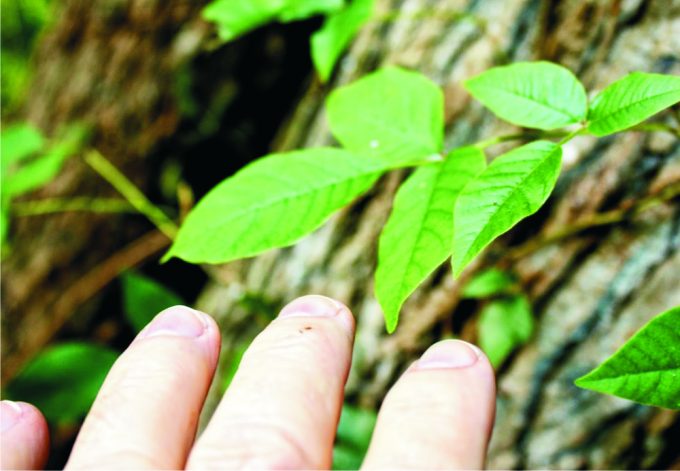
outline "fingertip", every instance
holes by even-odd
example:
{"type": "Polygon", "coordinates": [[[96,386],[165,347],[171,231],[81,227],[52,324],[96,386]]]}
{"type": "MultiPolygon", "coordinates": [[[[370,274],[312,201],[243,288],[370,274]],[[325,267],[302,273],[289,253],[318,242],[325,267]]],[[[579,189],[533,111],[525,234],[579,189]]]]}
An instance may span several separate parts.
{"type": "Polygon", "coordinates": [[[341,302],[332,298],[321,295],[306,295],[295,299],[286,305],[281,311],[279,315],[279,319],[285,319],[297,317],[325,317],[334,319],[353,337],[355,326],[355,320],[349,308],[341,302]]]}
{"type": "Polygon", "coordinates": [[[47,423],[41,412],[34,406],[28,403],[3,400],[0,406],[0,427],[2,439],[2,455],[0,467],[4,469],[41,469],[47,461],[49,450],[49,431],[47,423]]]}

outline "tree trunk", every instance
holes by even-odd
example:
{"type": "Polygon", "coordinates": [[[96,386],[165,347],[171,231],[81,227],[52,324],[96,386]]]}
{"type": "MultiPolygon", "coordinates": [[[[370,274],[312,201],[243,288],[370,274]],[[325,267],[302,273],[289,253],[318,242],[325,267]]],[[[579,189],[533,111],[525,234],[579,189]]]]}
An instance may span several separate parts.
{"type": "MultiPolygon", "coordinates": [[[[294,246],[214,269],[216,281],[207,287],[197,305],[219,318],[225,336],[222,372],[230,368],[230,354],[261,328],[262,322],[285,302],[298,295],[315,292],[336,297],[351,306],[359,321],[354,363],[347,388],[349,401],[377,407],[390,383],[431,343],[452,333],[474,342],[478,305],[460,302],[459,288],[473,271],[485,266],[498,265],[515,272],[532,301],[537,321],[536,334],[498,372],[498,413],[488,464],[494,468],[633,468],[677,465],[678,450],[669,437],[680,429],[679,414],[575,388],[573,380],[597,365],[654,315],[680,302],[679,209],[677,201],[641,212],[625,210],[680,180],[680,142],[665,134],[627,133],[604,138],[578,137],[565,146],[564,171],[547,206],[499,241],[456,283],[445,265],[405,304],[400,325],[393,337],[385,334],[381,311],[373,295],[376,241],[388,215],[395,189],[404,176],[396,172],[384,178],[371,193],[294,246]],[[597,214],[611,210],[616,222],[599,226],[597,214]],[[581,224],[598,226],[576,231],[581,224]]],[[[375,19],[362,30],[329,87],[313,84],[276,143],[279,150],[333,143],[321,107],[328,91],[385,64],[395,64],[420,70],[444,87],[446,99],[447,143],[450,148],[516,130],[496,120],[461,88],[460,81],[499,63],[546,58],[570,67],[590,90],[597,90],[632,70],[679,73],[680,42],[680,0],[621,1],[459,0],[443,1],[381,1],[375,19]],[[387,20],[387,12],[400,12],[397,18],[387,20]]]]}

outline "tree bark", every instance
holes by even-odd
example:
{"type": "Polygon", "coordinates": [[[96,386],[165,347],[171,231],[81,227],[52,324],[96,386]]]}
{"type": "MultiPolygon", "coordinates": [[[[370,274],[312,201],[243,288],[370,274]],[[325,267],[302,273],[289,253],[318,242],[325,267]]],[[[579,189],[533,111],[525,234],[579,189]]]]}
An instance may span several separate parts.
{"type": "MultiPolygon", "coordinates": [[[[473,271],[496,264],[517,274],[532,302],[537,320],[536,335],[498,370],[498,413],[488,461],[491,468],[636,468],[677,466],[678,450],[670,437],[680,429],[679,414],[576,388],[572,381],[597,365],[654,315],[680,302],[679,206],[677,200],[642,212],[625,211],[680,180],[680,142],[667,134],[626,133],[599,139],[582,136],[565,145],[564,171],[547,206],[496,242],[459,281],[453,281],[446,265],[427,281],[403,307],[401,324],[393,336],[385,335],[381,311],[373,295],[376,241],[390,211],[392,197],[403,175],[396,172],[384,178],[372,192],[294,246],[214,269],[216,281],[206,288],[197,307],[218,316],[224,332],[223,372],[230,368],[230,352],[236,351],[285,301],[308,292],[334,296],[351,306],[359,321],[354,363],[347,387],[348,401],[377,407],[390,383],[431,343],[453,333],[474,342],[478,305],[460,301],[459,289],[473,271]],[[614,211],[616,222],[568,234],[573,227],[598,221],[598,213],[614,211]]],[[[499,63],[543,59],[559,62],[572,69],[591,91],[598,90],[632,70],[676,73],[680,71],[680,13],[680,0],[621,1],[461,0],[441,1],[381,1],[375,19],[362,30],[329,86],[312,85],[277,141],[277,150],[332,144],[323,112],[323,101],[329,91],[385,64],[395,64],[419,70],[443,86],[446,98],[447,147],[453,147],[517,130],[493,118],[459,86],[462,80],[499,63]],[[398,17],[388,20],[387,12],[398,12],[398,17]]]]}

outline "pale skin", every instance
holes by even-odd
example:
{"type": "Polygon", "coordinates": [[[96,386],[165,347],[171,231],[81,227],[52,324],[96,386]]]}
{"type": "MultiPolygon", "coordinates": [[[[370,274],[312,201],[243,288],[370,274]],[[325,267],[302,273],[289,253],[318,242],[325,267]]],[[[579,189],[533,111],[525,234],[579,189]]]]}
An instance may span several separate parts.
{"type": "MultiPolygon", "coordinates": [[[[218,326],[210,316],[180,305],[163,311],[140,333],[110,371],[73,447],[66,469],[175,469],[280,468],[307,469],[330,468],[334,436],[343,400],[344,386],[350,366],[355,323],[349,308],[329,298],[313,295],[294,299],[254,341],[244,356],[238,371],[205,431],[195,439],[198,417],[217,364],[220,341],[218,326]]],[[[482,469],[494,418],[495,390],[493,370],[480,349],[462,341],[446,340],[433,345],[406,371],[388,393],[381,407],[363,468],[482,469]]],[[[46,422],[38,410],[27,403],[2,401],[2,469],[39,469],[46,463],[49,437],[46,422]]]]}

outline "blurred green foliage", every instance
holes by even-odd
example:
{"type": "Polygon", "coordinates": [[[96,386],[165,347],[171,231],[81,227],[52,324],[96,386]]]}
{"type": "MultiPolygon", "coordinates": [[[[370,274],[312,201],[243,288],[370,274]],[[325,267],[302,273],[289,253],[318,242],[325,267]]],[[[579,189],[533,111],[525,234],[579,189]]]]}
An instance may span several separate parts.
{"type": "Polygon", "coordinates": [[[78,422],[88,412],[106,375],[118,356],[118,352],[106,347],[89,343],[71,342],[53,346],[43,351],[26,366],[10,383],[5,392],[6,398],[24,401],[35,404],[51,424],[65,424],[78,422]]]}
{"type": "Polygon", "coordinates": [[[161,284],[152,279],[135,272],[126,272],[121,277],[124,311],[127,319],[137,333],[140,331],[159,313],[169,307],[185,303],[182,298],[161,284]]]}
{"type": "Polygon", "coordinates": [[[337,431],[333,454],[333,469],[359,469],[367,451],[377,418],[375,410],[360,408],[346,404],[343,407],[337,431]]]}
{"type": "Polygon", "coordinates": [[[480,299],[507,293],[512,289],[515,282],[512,276],[505,272],[496,268],[490,268],[479,273],[465,285],[462,291],[462,296],[466,298],[471,298],[480,299]]]}
{"type": "Polygon", "coordinates": [[[31,75],[30,59],[36,39],[51,18],[51,0],[0,0],[1,13],[0,18],[0,32],[1,50],[0,54],[1,108],[3,116],[15,110],[23,98],[31,75]]]}

